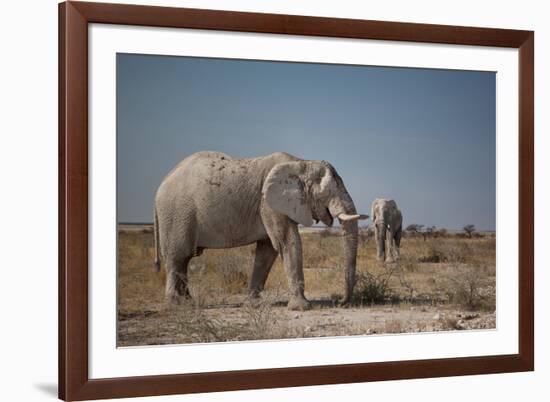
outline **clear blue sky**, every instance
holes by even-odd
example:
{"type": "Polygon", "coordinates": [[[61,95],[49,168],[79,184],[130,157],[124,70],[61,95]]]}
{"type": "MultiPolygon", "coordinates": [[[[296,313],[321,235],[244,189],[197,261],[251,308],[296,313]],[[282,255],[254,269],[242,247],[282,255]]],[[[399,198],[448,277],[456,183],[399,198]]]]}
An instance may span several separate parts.
{"type": "Polygon", "coordinates": [[[377,197],[394,198],[403,212],[405,225],[415,223],[457,229],[471,223],[481,230],[495,230],[496,177],[495,73],[483,72],[334,65],[120,54],[117,58],[117,206],[119,222],[151,222],[154,195],[159,184],[172,167],[188,155],[201,150],[221,151],[236,157],[254,157],[282,150],[305,159],[327,160],[336,167],[360,212],[369,213],[372,200],[377,197]]]}

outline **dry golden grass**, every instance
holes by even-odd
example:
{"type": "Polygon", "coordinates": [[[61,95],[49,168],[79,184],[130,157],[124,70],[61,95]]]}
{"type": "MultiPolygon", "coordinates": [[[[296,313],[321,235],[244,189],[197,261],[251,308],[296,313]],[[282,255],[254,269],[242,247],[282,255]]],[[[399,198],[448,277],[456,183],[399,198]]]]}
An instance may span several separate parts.
{"type": "Polygon", "coordinates": [[[167,307],[164,302],[165,272],[155,273],[153,235],[150,228],[119,230],[118,245],[118,345],[155,344],[338,335],[385,333],[458,329],[455,318],[463,311],[481,310],[482,317],[469,321],[467,328],[494,328],[495,290],[495,237],[490,235],[468,238],[451,235],[423,240],[422,236],[409,236],[402,239],[401,258],[396,264],[385,264],[375,260],[375,239],[363,236],[358,249],[355,307],[351,309],[337,308],[336,301],[342,295],[344,282],[341,252],[341,239],[337,230],[329,233],[302,233],[306,297],[313,301],[313,311],[304,313],[288,312],[284,306],[287,299],[287,282],[281,259],[277,259],[266,284],[263,300],[253,305],[247,301],[246,289],[254,258],[254,245],[226,250],[205,250],[202,256],[192,259],[189,266],[189,282],[193,301],[178,307],[167,307]],[[372,321],[369,314],[388,304],[393,304],[392,314],[384,309],[384,320],[372,321]],[[431,320],[435,312],[450,311],[445,319],[431,320]],[[414,305],[428,306],[421,310],[414,305]],[[333,317],[338,317],[344,321],[334,321],[333,317]]]}

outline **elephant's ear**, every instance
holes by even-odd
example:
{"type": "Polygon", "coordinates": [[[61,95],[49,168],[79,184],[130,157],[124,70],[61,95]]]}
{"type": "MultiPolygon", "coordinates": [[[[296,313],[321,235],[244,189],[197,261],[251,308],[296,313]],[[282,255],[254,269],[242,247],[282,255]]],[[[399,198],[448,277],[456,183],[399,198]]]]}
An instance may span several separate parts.
{"type": "Polygon", "coordinates": [[[262,190],[263,196],[268,205],[275,211],[279,213],[287,216],[294,221],[305,226],[312,226],[313,220],[311,211],[304,188],[304,184],[300,177],[300,173],[303,169],[299,162],[288,162],[279,164],[272,168],[265,181],[262,190]]]}

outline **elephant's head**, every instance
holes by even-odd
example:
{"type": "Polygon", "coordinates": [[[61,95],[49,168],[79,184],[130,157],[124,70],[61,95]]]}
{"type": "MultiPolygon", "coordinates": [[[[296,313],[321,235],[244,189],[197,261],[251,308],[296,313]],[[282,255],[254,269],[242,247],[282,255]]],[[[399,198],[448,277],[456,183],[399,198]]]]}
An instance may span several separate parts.
{"type": "Polygon", "coordinates": [[[345,276],[346,280],[344,296],[342,303],[348,303],[352,295],[355,279],[358,233],[358,219],[367,219],[368,215],[357,214],[355,206],[351,197],[347,191],[341,178],[330,164],[324,161],[294,161],[276,164],[268,174],[263,187],[263,195],[266,202],[274,211],[287,216],[294,222],[310,227],[314,221],[321,221],[328,226],[332,226],[334,218],[338,218],[341,222],[343,233],[343,245],[346,271],[345,276]]]}

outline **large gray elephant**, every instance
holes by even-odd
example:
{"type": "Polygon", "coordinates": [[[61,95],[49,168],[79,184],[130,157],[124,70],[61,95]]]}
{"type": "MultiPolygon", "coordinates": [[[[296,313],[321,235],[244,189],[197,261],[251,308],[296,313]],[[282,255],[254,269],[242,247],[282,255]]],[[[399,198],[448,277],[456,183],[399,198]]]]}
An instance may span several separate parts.
{"type": "Polygon", "coordinates": [[[357,213],[353,202],[336,170],[326,161],[302,160],[286,153],[274,153],[270,155],[251,159],[235,159],[223,153],[206,151],[194,154],[181,161],[164,179],[156,193],[154,217],[156,256],[155,263],[158,271],[161,258],[167,271],[166,296],[169,301],[177,301],[182,297],[189,296],[187,277],[187,267],[190,259],[201,254],[206,248],[231,248],[256,243],[255,261],[249,283],[249,294],[256,297],[262,291],[271,268],[278,254],[282,257],[290,288],[289,309],[308,309],[309,304],[304,295],[304,277],[302,263],[302,247],[297,225],[311,226],[315,220],[331,226],[336,216],[342,224],[345,273],[345,288],[342,303],[350,302],[355,280],[358,228],[357,220],[369,218],[357,213]]]}
{"type": "Polygon", "coordinates": [[[371,208],[371,217],[374,227],[377,250],[377,259],[380,261],[386,261],[391,262],[398,258],[402,231],[402,215],[395,201],[391,199],[375,199],[371,208]],[[389,246],[386,253],[386,240],[388,240],[389,246]]]}

